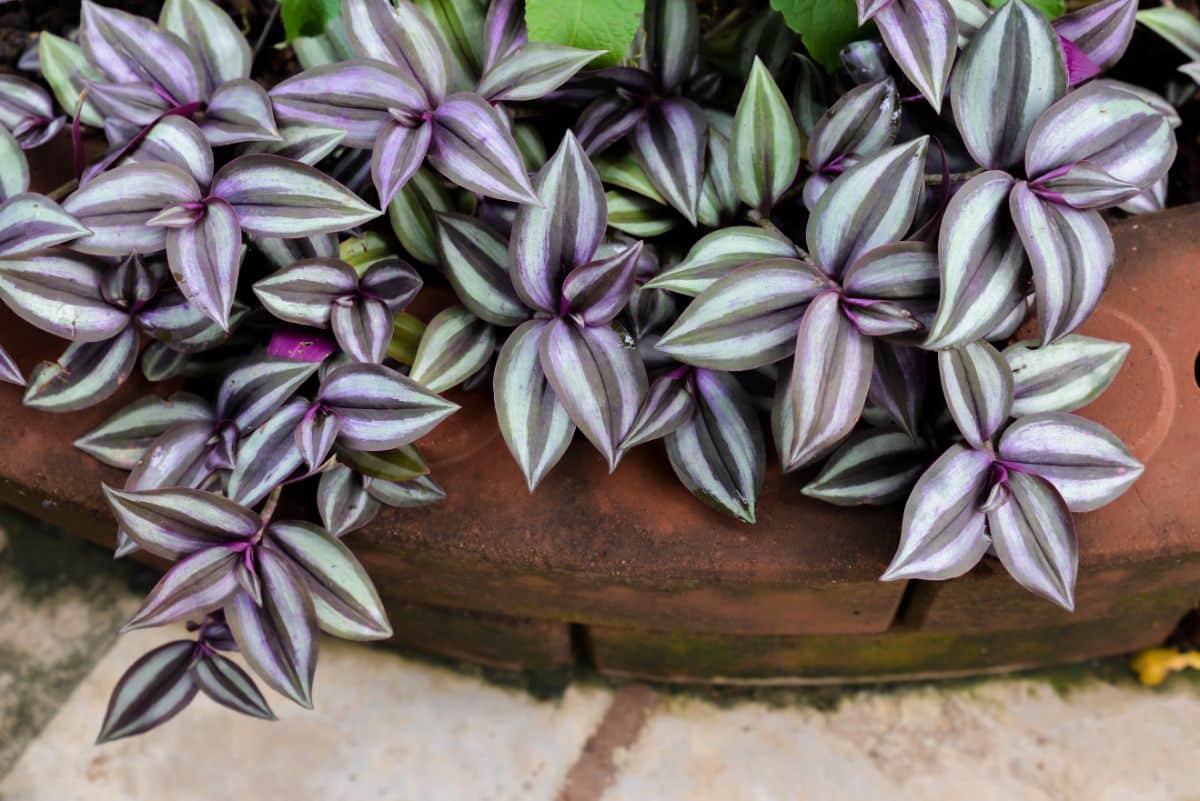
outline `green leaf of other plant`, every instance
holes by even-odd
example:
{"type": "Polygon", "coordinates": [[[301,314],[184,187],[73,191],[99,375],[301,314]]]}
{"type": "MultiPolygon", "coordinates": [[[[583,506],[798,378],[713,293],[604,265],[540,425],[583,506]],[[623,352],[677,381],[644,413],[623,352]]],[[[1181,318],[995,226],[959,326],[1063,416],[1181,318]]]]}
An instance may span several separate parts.
{"type": "Polygon", "coordinates": [[[281,15],[285,30],[286,41],[290,42],[299,37],[319,36],[324,32],[329,21],[339,16],[340,10],[340,0],[280,0],[281,15]]]}
{"type": "Polygon", "coordinates": [[[857,21],[857,11],[855,0],[771,0],[771,6],[783,15],[789,28],[798,33],[811,56],[831,72],[839,66],[839,50],[859,37],[860,28],[857,21]]]}
{"type": "Polygon", "coordinates": [[[529,37],[533,41],[547,42],[593,50],[608,50],[607,54],[593,61],[592,66],[608,66],[619,63],[629,50],[643,17],[644,0],[527,0],[525,14],[529,37]]]}
{"type": "MultiPolygon", "coordinates": [[[[1028,5],[1036,9],[1049,19],[1053,20],[1063,15],[1066,11],[1066,0],[1024,0],[1028,5]]],[[[1009,0],[988,0],[988,4],[994,8],[998,8],[1009,0]]]]}

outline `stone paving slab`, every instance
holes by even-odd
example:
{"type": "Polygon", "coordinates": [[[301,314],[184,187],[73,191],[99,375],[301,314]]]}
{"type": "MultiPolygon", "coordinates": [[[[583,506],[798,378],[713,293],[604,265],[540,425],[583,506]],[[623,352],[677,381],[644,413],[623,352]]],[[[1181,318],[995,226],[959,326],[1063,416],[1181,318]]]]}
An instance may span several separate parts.
{"type": "Polygon", "coordinates": [[[424,801],[553,801],[568,772],[612,701],[609,690],[574,685],[556,700],[538,701],[522,691],[497,687],[451,671],[410,661],[385,651],[324,639],[314,697],[315,711],[307,712],[272,694],[269,699],[280,721],[272,723],[239,717],[202,697],[153,735],[92,747],[113,683],[143,651],[179,633],[148,630],[123,636],[0,783],[2,801],[206,801],[210,799],[424,801]]]}
{"type": "Polygon", "coordinates": [[[149,579],[148,573],[130,564],[113,565],[111,555],[93,545],[59,534],[53,528],[0,506],[0,776],[10,767],[27,743],[40,731],[78,682],[84,678],[113,642],[118,628],[137,607],[137,598],[130,590],[130,583],[149,579]]]}
{"type": "Polygon", "coordinates": [[[888,693],[866,692],[843,699],[834,712],[797,708],[772,708],[753,702],[718,710],[706,702],[676,698],[658,703],[636,743],[616,758],[616,780],[601,801],[826,801],[932,801],[969,799],[976,801],[1195,801],[1200,798],[1194,758],[1200,751],[1200,689],[1186,680],[1174,680],[1166,690],[1150,691],[1131,684],[1089,683],[1061,695],[1045,680],[988,680],[968,689],[911,689],[888,693]]]}

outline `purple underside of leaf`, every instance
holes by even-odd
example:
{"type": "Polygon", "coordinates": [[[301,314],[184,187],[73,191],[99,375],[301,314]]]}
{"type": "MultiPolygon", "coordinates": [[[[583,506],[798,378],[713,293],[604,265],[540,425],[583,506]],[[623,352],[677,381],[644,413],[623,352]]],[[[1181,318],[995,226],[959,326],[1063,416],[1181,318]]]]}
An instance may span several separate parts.
{"type": "Polygon", "coordinates": [[[530,183],[520,152],[500,115],[486,100],[473,93],[458,93],[447,98],[434,112],[432,123],[433,131],[428,153],[429,164],[459,186],[486,196],[517,203],[534,204],[539,202],[530,183]]]}
{"type": "Polygon", "coordinates": [[[575,424],[602,454],[612,470],[620,457],[619,446],[634,422],[647,388],[645,369],[635,350],[626,347],[620,335],[610,328],[580,326],[568,320],[558,319],[549,323],[539,345],[541,366],[556,396],[566,409],[575,424]]]}

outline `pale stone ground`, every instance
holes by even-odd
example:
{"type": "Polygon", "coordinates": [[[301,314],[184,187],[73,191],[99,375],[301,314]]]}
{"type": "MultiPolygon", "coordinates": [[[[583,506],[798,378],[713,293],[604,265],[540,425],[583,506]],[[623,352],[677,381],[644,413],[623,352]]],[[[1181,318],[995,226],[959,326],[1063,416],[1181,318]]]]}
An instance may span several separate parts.
{"type": "Polygon", "coordinates": [[[1091,680],[1060,694],[1043,679],[1003,679],[946,689],[929,687],[849,694],[829,712],[776,695],[767,703],[738,699],[719,705],[684,695],[659,695],[638,686],[613,689],[577,682],[557,699],[545,700],[382,650],[325,641],[313,713],[270,698],[282,722],[271,724],[239,718],[202,698],[156,735],[92,747],[113,681],[146,647],[178,633],[140,632],[109,647],[109,633],[135,598],[102,558],[93,578],[77,568],[13,557],[17,540],[50,535],[4,514],[7,547],[0,558],[0,801],[309,801],[777,801],[892,801],[952,799],[978,801],[1200,801],[1196,758],[1200,751],[1200,683],[1177,678],[1158,691],[1091,680]]]}

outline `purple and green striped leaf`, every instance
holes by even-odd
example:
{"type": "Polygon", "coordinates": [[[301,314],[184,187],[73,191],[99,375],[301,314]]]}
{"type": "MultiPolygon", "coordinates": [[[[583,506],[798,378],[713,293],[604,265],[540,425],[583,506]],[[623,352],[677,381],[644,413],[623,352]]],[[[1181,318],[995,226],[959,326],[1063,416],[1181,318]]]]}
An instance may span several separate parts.
{"type": "Polygon", "coordinates": [[[734,270],[715,282],[690,304],[658,343],[659,350],[682,362],[712,369],[745,370],[776,362],[793,353],[797,334],[806,305],[831,285],[826,277],[807,262],[791,258],[773,258],[754,262],[734,270]]]}
{"type": "Polygon", "coordinates": [[[73,445],[105,464],[125,470],[132,470],[157,438],[168,430],[180,424],[198,422],[212,424],[212,412],[207,402],[197,396],[184,392],[178,392],[165,399],[152,395],[147,395],[120,409],[103,423],[76,440],[73,445]]]}
{"type": "Polygon", "coordinates": [[[26,406],[48,412],[68,412],[91,407],[112,396],[132,373],[137,363],[139,340],[137,332],[133,327],[127,327],[111,339],[99,342],[73,342],[55,362],[41,362],[30,373],[23,402],[26,406]]]}
{"type": "Polygon", "coordinates": [[[1021,277],[1027,262],[1022,243],[1011,218],[1008,201],[1014,182],[1012,177],[1002,171],[989,171],[973,177],[954,196],[947,207],[938,239],[938,261],[941,278],[939,307],[924,347],[938,349],[969,343],[986,336],[1010,315],[1014,307],[1023,296],[1020,290],[1021,277]]]}
{"type": "Polygon", "coordinates": [[[166,209],[185,204],[198,203],[202,198],[202,192],[190,174],[177,166],[163,163],[145,162],[121,165],[99,175],[66,198],[62,208],[92,233],[73,242],[73,248],[83,253],[105,256],[125,256],[134,251],[146,256],[163,250],[166,246],[166,228],[148,224],[151,219],[166,209]]]}
{"type": "Polygon", "coordinates": [[[821,196],[807,223],[806,238],[814,263],[828,275],[838,277],[859,257],[878,246],[901,239],[910,229],[924,189],[924,165],[929,138],[924,136],[911,142],[893,147],[861,160],[835,180],[821,196]],[[888,192],[877,191],[880,186],[890,187],[888,192]]]}
{"type": "Polygon", "coordinates": [[[1130,349],[1128,344],[1072,334],[1064,337],[1049,345],[1041,346],[1037,340],[1026,340],[1012,344],[1003,351],[1014,377],[1014,392],[1013,415],[1019,417],[1044,412],[1070,412],[1085,406],[1098,397],[1110,386],[1123,364],[1130,349]]]}
{"type": "Polygon", "coordinates": [[[959,31],[953,8],[946,0],[891,0],[876,13],[873,18],[881,36],[895,62],[927,101],[936,111],[940,111],[956,54],[959,31]]]}
{"type": "Polygon", "coordinates": [[[773,258],[802,258],[805,254],[791,242],[781,235],[758,226],[732,226],[711,232],[697,241],[682,261],[658,274],[645,284],[646,288],[667,290],[694,297],[699,295],[733,270],[750,262],[773,258]]]}
{"type": "Polygon", "coordinates": [[[213,198],[204,202],[199,218],[190,226],[169,228],[166,237],[167,258],[176,284],[192,306],[213,321],[223,330],[228,331],[244,252],[241,227],[234,207],[222,199],[213,198]]]}
{"type": "Polygon", "coordinates": [[[1023,0],[1011,0],[998,8],[974,36],[960,59],[951,81],[950,97],[955,121],[967,150],[978,163],[988,169],[1007,168],[1021,160],[1035,123],[1067,90],[1067,76],[1057,34],[1043,15],[1023,0]]]}
{"type": "Polygon", "coordinates": [[[450,83],[450,66],[446,43],[427,15],[410,0],[400,0],[399,5],[386,0],[342,0],[342,17],[351,46],[359,56],[389,63],[403,70],[423,90],[424,108],[433,108],[442,103],[450,83]]]}
{"type": "Polygon", "coordinates": [[[378,513],[380,506],[379,502],[367,492],[364,478],[346,466],[338,464],[322,473],[317,492],[317,504],[319,515],[326,529],[335,537],[341,537],[370,523],[378,513]]]}
{"type": "Polygon", "coordinates": [[[791,186],[799,169],[802,143],[801,135],[787,103],[766,66],[756,57],[735,115],[731,140],[734,182],[739,196],[747,205],[764,212],[769,211],[781,195],[791,186]]]}
{"type": "Polygon", "coordinates": [[[169,569],[147,596],[140,607],[121,629],[122,633],[143,628],[158,626],[202,615],[221,607],[240,589],[234,570],[244,557],[244,551],[222,545],[218,545],[197,551],[183,558],[169,569]]]}
{"type": "Polygon", "coordinates": [[[308,402],[301,398],[293,398],[276,412],[263,424],[238,443],[235,462],[225,492],[232,501],[252,508],[264,499],[302,465],[303,459],[296,441],[295,431],[309,408],[308,402]]]}
{"type": "Polygon", "coordinates": [[[927,444],[901,431],[885,429],[872,429],[852,435],[825,463],[818,475],[801,490],[806,495],[838,506],[887,505],[904,499],[930,463],[933,455],[927,444]]]}
{"type": "Polygon", "coordinates": [[[488,364],[497,348],[496,331],[492,325],[478,318],[462,306],[454,306],[439,313],[430,321],[422,337],[408,376],[432,392],[440,393],[459,385],[488,364]]]}
{"type": "Polygon", "coordinates": [[[141,547],[154,555],[173,560],[204,550],[248,540],[258,532],[263,523],[258,515],[241,505],[215,494],[192,489],[174,488],[125,491],[104,486],[105,496],[121,528],[141,547]]]}
{"type": "Polygon", "coordinates": [[[880,580],[889,581],[908,579],[944,580],[961,576],[977,564],[990,547],[990,540],[986,532],[986,516],[982,509],[992,485],[992,458],[986,453],[957,444],[952,446],[924,472],[910,494],[904,510],[900,540],[897,551],[880,580]]]}
{"type": "Polygon", "coordinates": [[[1137,0],[1102,0],[1074,10],[1055,20],[1053,26],[1058,34],[1068,40],[1101,70],[1107,69],[1115,64],[1125,52],[1133,35],[1138,9],[1137,0]]]}
{"type": "Polygon", "coordinates": [[[343,231],[378,217],[380,212],[367,204],[341,184],[310,166],[273,155],[252,154],[238,157],[220,169],[213,180],[211,194],[231,205],[244,232],[253,236],[290,238],[343,231]]]}
{"type": "Polygon", "coordinates": [[[128,312],[107,302],[103,296],[104,265],[100,261],[67,252],[49,251],[0,260],[0,298],[21,319],[53,335],[76,342],[97,342],[110,339],[128,326],[128,312]]]}
{"type": "Polygon", "coordinates": [[[340,638],[361,641],[386,639],[391,636],[392,630],[375,587],[361,565],[346,546],[328,532],[312,524],[292,521],[272,523],[264,537],[271,547],[287,557],[295,571],[301,576],[314,604],[317,621],[321,629],[340,638]]]}
{"type": "Polygon", "coordinates": [[[217,703],[242,714],[265,720],[276,720],[275,716],[251,677],[233,661],[217,652],[209,650],[203,653],[191,666],[191,673],[196,685],[204,694],[217,703]]]}
{"type": "Polygon", "coordinates": [[[695,102],[681,98],[670,98],[650,105],[634,129],[631,143],[638,162],[659,194],[694,226],[697,219],[697,207],[704,179],[707,150],[708,120],[703,111],[695,102]]]}
{"type": "Polygon", "coordinates": [[[537,204],[539,200],[532,187],[520,152],[502,115],[479,95],[471,93],[457,93],[446,98],[432,114],[432,136],[428,152],[429,164],[456,185],[491,198],[522,204],[537,204]]]}
{"type": "Polygon", "coordinates": [[[397,109],[406,115],[419,115],[425,104],[422,90],[405,72],[385,63],[359,59],[314,67],[279,83],[269,92],[276,119],[285,126],[314,126],[318,128],[341,130],[345,132],[342,142],[345,146],[370,149],[385,124],[395,119],[390,109],[397,109]]]}
{"type": "Polygon", "coordinates": [[[288,558],[267,547],[261,547],[256,553],[262,588],[262,603],[260,607],[246,592],[238,592],[225,607],[226,619],[241,653],[249,665],[268,686],[305,708],[312,708],[311,691],[317,661],[319,640],[315,608],[308,587],[288,558]]]}
{"type": "Polygon", "coordinates": [[[757,413],[749,396],[731,374],[701,369],[694,372],[694,413],[666,436],[667,453],[677,477],[701,501],[744,522],[754,523],[757,497],[762,487],[766,463],[765,440],[757,413]]]}
{"type": "Polygon", "coordinates": [[[620,445],[631,428],[641,406],[648,384],[644,366],[636,350],[627,346],[621,335],[611,328],[582,326],[569,319],[560,318],[549,322],[539,344],[540,364],[554,393],[574,423],[604,456],[611,471],[620,459],[620,445]]]}
{"type": "Polygon", "coordinates": [[[591,261],[606,231],[607,207],[599,176],[572,133],[568,131],[554,155],[537,173],[533,182],[537,204],[522,205],[517,211],[510,240],[508,261],[512,282],[517,295],[529,307],[555,316],[559,312],[562,277],[566,271],[591,261]]]}
{"type": "Polygon", "coordinates": [[[1143,465],[1131,455],[1118,438],[1099,424],[1074,415],[1056,412],[1045,412],[1022,417],[1006,430],[999,443],[999,458],[1020,470],[1039,476],[1052,484],[1072,511],[1082,512],[1095,510],[1113,501],[1128,489],[1144,471],[1143,465]]]}
{"type": "Polygon", "coordinates": [[[539,352],[541,340],[550,322],[542,320],[529,320],[514,330],[500,351],[493,379],[493,394],[500,430],[510,451],[522,471],[531,492],[562,457],[570,443],[576,427],[563,404],[559,402],[542,369],[539,352]]]}
{"type": "Polygon", "coordinates": [[[196,695],[198,687],[189,668],[194,659],[195,643],[189,640],[176,640],[155,648],[138,659],[121,677],[111,695],[97,740],[97,745],[145,732],[168,721],[186,707],[196,695]]]}
{"type": "Polygon", "coordinates": [[[471,312],[484,321],[503,327],[515,326],[528,318],[531,314],[515,291],[507,267],[508,245],[504,238],[482,222],[474,218],[455,214],[437,214],[437,246],[441,264],[458,298],[471,312]]]}
{"type": "Polygon", "coordinates": [[[621,445],[622,450],[628,450],[638,445],[667,436],[692,418],[696,409],[696,402],[687,371],[675,370],[658,377],[650,385],[637,417],[621,445]]]}
{"type": "Polygon", "coordinates": [[[857,423],[865,403],[872,376],[873,349],[871,340],[859,331],[842,312],[839,294],[830,290],[816,297],[804,313],[795,339],[795,360],[787,386],[777,391],[776,403],[780,405],[781,432],[777,437],[789,447],[780,454],[784,470],[790,471],[810,464],[832,451],[857,423]]]}
{"type": "Polygon", "coordinates": [[[943,394],[950,413],[963,436],[973,448],[984,449],[1011,415],[1014,392],[1014,380],[1008,363],[994,347],[984,340],[941,351],[937,355],[943,394]]]}
{"type": "Polygon", "coordinates": [[[1115,248],[1108,226],[1096,210],[1081,211],[1043,200],[1021,181],[1014,187],[1010,200],[1012,217],[1032,267],[1037,300],[1039,331],[1043,343],[1050,344],[1079,327],[1094,311],[1108,282],[1115,259],[1115,248]]]}
{"type": "Polygon", "coordinates": [[[459,408],[456,404],[444,400],[405,376],[380,364],[352,363],[337,367],[324,377],[317,400],[340,419],[339,443],[349,448],[366,451],[383,451],[409,444],[430,431],[439,423],[459,408]]]}
{"type": "Polygon", "coordinates": [[[1028,590],[1059,605],[1069,611],[1074,610],[1074,588],[1078,566],[1078,548],[1073,517],[1062,497],[1051,483],[1042,478],[1020,472],[1009,472],[1005,480],[1006,500],[987,512],[988,528],[995,553],[1010,575],[1028,590]]]}

